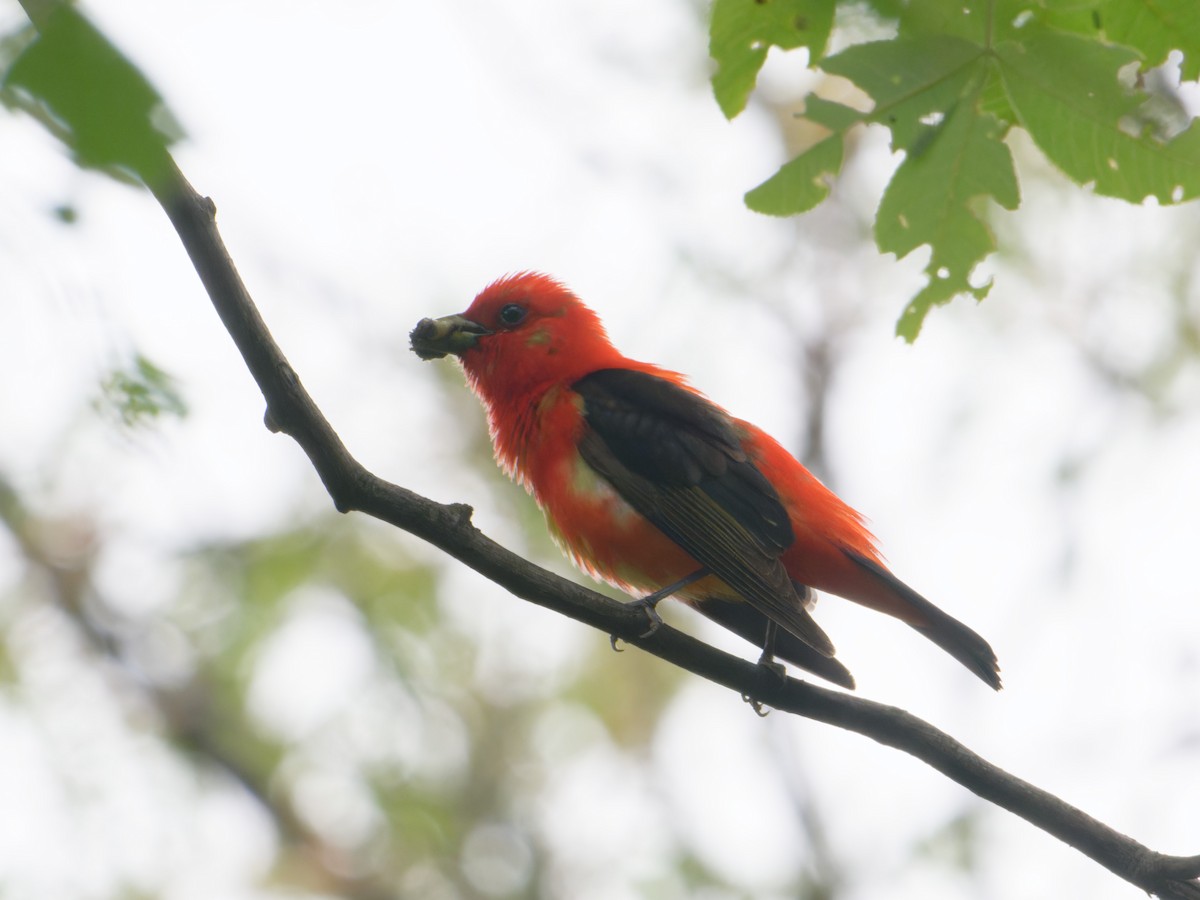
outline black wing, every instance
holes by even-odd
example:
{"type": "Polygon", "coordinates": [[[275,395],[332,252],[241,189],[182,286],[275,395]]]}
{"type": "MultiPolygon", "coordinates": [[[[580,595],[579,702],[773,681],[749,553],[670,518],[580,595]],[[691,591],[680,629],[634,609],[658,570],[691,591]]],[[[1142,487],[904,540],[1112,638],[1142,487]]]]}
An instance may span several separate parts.
{"type": "Polygon", "coordinates": [[[788,515],[772,485],[745,456],[731,419],[719,408],[686,389],[655,375],[624,369],[606,369],[589,374],[572,385],[584,401],[584,417],[588,427],[580,442],[581,457],[610,483],[629,504],[739,594],[750,606],[825,656],[833,657],[834,646],[804,607],[778,557],[795,540],[788,515]]]}
{"type": "Polygon", "coordinates": [[[776,628],[773,633],[768,631],[769,619],[747,603],[710,598],[702,598],[693,602],[693,606],[704,615],[744,638],[756,646],[766,648],[772,656],[789,662],[848,689],[855,689],[854,677],[839,660],[821,654],[789,632],[776,628]]]}

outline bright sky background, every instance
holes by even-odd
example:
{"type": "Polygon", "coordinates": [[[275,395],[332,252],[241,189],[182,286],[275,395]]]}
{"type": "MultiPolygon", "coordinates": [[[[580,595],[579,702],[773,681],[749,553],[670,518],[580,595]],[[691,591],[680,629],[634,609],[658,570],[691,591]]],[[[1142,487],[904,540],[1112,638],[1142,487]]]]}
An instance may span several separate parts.
{"type": "MultiPolygon", "coordinates": [[[[833,206],[794,223],[748,213],[740,197],[783,161],[773,123],[759,107],[728,124],[709,95],[703,9],[683,0],[449,0],[441,3],[99,0],[83,6],[162,91],[190,135],[175,156],[194,186],[217,201],[221,230],[274,335],[351,450],[376,473],[439,500],[475,504],[477,525],[501,541],[519,541],[458,449],[435,369],[407,352],[407,332],[420,317],[459,311],[492,278],[527,267],[555,273],[599,310],[622,350],[686,372],[713,398],[794,446],[804,411],[793,340],[770,309],[784,309],[809,332],[842,304],[855,312],[830,400],[829,452],[839,492],[868,515],[896,573],[993,642],[1007,687],[995,697],[941,652],[899,625],[826,598],[817,613],[866,695],[929,719],[986,757],[1165,853],[1200,853],[1200,674],[1194,561],[1200,538],[1200,383],[1190,365],[1169,392],[1170,416],[1105,385],[1084,357],[1088,345],[1133,365],[1161,347],[1173,279],[1194,278],[1197,210],[1132,209],[1062,188],[1028,147],[1022,155],[1025,209],[1000,223],[1004,239],[1030,256],[996,263],[998,285],[982,308],[962,300],[932,316],[915,348],[892,337],[893,321],[918,280],[921,261],[884,258],[858,239],[893,163],[881,135],[870,134],[833,206]],[[1078,478],[1061,484],[1063,460],[1078,464],[1078,478]]],[[[0,471],[62,510],[87,509],[118,536],[100,571],[126,604],[151,611],[173,574],[156,562],[164,549],[270,528],[328,503],[299,448],[261,427],[263,403],[162,214],[148,195],[76,169],[35,122],[0,114],[0,471]],[[179,377],[194,414],[137,443],[98,432],[74,443],[64,482],[46,488],[43,475],[99,377],[135,347],[179,377]],[[62,203],[78,208],[79,224],[65,228],[49,214],[62,203]]],[[[971,803],[961,788],[904,755],[825,726],[776,714],[760,721],[733,695],[698,681],[667,712],[654,748],[654,784],[603,753],[565,774],[545,810],[566,843],[590,846],[596,898],[633,896],[631,882],[654,867],[655,821],[678,816],[695,848],[755,896],[771,897],[802,852],[771,758],[820,799],[833,851],[858,877],[848,898],[1136,898],[1140,893],[1050,837],[997,809],[986,814],[980,879],[970,882],[909,849],[971,803]]],[[[176,804],[198,803],[190,839],[172,844],[182,897],[245,896],[270,848],[264,824],[241,802],[126,769],[118,736],[97,749],[72,745],[79,716],[105,717],[78,673],[51,671],[46,686],[76,699],[38,728],[0,707],[0,882],[11,897],[89,897],[115,873],[166,864],[143,848],[176,804]],[[100,845],[69,810],[47,771],[47,755],[74,754],[125,792],[100,845]]],[[[353,633],[319,614],[282,637],[253,697],[286,733],[352,699],[365,664],[353,633]]],[[[471,572],[455,572],[446,585],[483,640],[525,648],[533,676],[602,636],[511,599],[471,572]]],[[[774,59],[768,78],[774,97],[803,77],[802,60],[774,59]]],[[[16,577],[14,549],[0,543],[0,583],[16,577]]],[[[1,0],[0,21],[16,21],[16,3],[1,0]]],[[[396,545],[424,554],[414,538],[396,533],[396,545]]],[[[706,630],[738,653],[752,649],[706,630]]]]}

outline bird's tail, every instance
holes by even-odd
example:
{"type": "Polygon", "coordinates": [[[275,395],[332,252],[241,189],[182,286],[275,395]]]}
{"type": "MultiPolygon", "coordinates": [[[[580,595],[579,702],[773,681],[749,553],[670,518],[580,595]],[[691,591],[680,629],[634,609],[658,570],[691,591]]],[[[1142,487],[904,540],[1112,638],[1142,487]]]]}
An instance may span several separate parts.
{"type": "Polygon", "coordinates": [[[903,614],[894,613],[909,625],[948,652],[992,688],[998,690],[1002,687],[997,658],[989,643],[974,631],[940,609],[903,583],[879,563],[855,552],[846,550],[846,555],[858,566],[874,577],[894,598],[900,600],[905,608],[903,614]]]}

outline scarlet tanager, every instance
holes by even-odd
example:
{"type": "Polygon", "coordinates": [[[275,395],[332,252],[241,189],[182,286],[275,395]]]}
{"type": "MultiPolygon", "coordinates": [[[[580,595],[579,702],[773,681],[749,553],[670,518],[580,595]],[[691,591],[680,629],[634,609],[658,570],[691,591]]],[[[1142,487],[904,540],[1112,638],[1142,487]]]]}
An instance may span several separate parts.
{"type": "Polygon", "coordinates": [[[775,656],[850,689],[854,678],[834,656],[834,646],[810,613],[813,589],[834,594],[896,617],[939,645],[994,689],[1001,685],[995,653],[983,638],[905,585],[886,568],[860,515],[838,498],[777,442],[750,423],[735,418],[688,385],[683,375],[625,357],[612,345],[597,315],[560,282],[539,273],[522,273],[500,279],[483,290],[463,314],[422,320],[410,334],[412,349],[425,360],[454,355],[486,410],[497,462],[535,498],[557,541],[581,569],[630,593],[646,594],[642,603],[655,621],[654,605],[666,594],[676,597],[775,656]]]}

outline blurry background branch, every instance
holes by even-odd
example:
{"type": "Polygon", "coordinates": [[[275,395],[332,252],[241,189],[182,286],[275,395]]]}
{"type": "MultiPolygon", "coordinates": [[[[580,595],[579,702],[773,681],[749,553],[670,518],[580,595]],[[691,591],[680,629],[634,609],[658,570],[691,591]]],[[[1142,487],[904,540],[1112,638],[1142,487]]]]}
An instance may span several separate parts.
{"type": "MultiPolygon", "coordinates": [[[[40,579],[47,589],[46,594],[75,626],[94,659],[106,662],[105,673],[119,681],[120,691],[137,695],[141,703],[162,717],[159,727],[187,754],[227,776],[251,794],[271,817],[288,850],[290,866],[316,866],[321,860],[336,860],[341,850],[328,844],[294,809],[289,793],[273,785],[274,767],[270,762],[280,751],[263,737],[255,747],[246,739],[255,732],[245,719],[245,711],[221,699],[221,692],[214,689],[215,674],[200,667],[184,679],[164,684],[146,672],[136,646],[139,631],[124,620],[95,588],[90,568],[96,549],[85,523],[45,522],[26,510],[11,486],[0,480],[0,521],[17,543],[33,577],[40,579]]],[[[320,865],[320,871],[300,879],[308,883],[320,883],[350,900],[379,900],[393,896],[390,886],[378,883],[370,872],[359,878],[339,865],[320,865]]]]}

